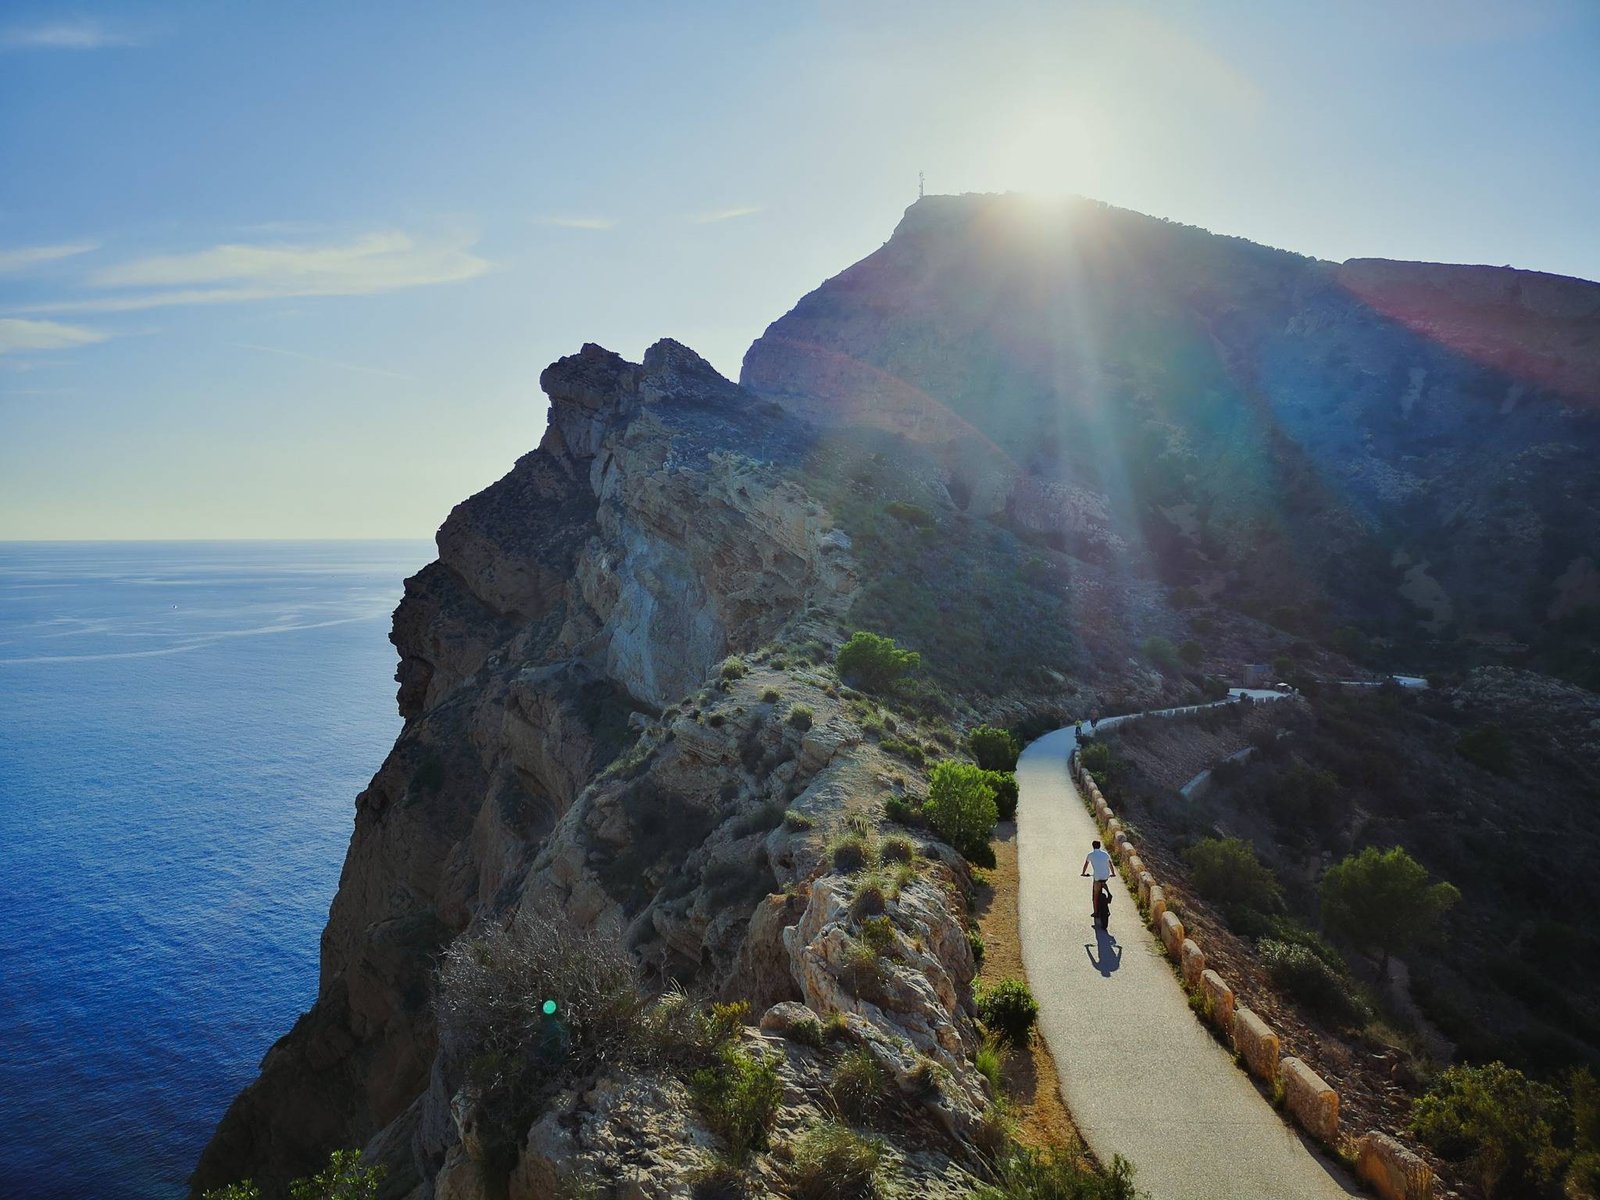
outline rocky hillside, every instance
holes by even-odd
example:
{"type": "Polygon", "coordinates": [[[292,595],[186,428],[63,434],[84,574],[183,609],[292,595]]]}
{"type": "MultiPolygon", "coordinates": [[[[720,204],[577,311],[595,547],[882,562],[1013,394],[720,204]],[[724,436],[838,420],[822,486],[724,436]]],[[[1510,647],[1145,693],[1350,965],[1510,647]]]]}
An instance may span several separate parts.
{"type": "MultiPolygon", "coordinates": [[[[318,1000],[264,1059],[260,1078],[233,1103],[192,1179],[196,1192],[249,1175],[271,1193],[342,1147],[360,1146],[388,1171],[387,1196],[547,1195],[557,1179],[631,1180],[635,1196],[679,1195],[686,1175],[715,1166],[721,1140],[685,1101],[684,1080],[653,1058],[600,1058],[565,1090],[520,1115],[508,1145],[486,1042],[440,1035],[439,957],[454,944],[472,961],[492,959],[495,929],[531,938],[558,924],[626,955],[645,999],[681,986],[698,998],[745,1004],[767,1033],[747,1028],[733,1039],[777,1064],[785,1095],[777,1127],[799,1140],[828,1113],[844,1056],[872,1079],[872,1106],[893,1109],[882,1167],[928,1191],[963,1193],[994,1152],[1002,1129],[973,1061],[972,960],[964,910],[971,886],[964,859],[932,838],[879,838],[884,799],[921,791],[923,749],[953,746],[948,699],[935,689],[898,714],[838,685],[830,663],[862,584],[850,536],[798,479],[827,480],[819,430],[723,379],[687,348],[665,340],[635,365],[592,345],[544,372],[552,418],[543,443],[498,483],[457,507],[438,534],[439,559],[410,580],[394,621],[403,734],[357,804],[356,828],[324,938],[318,1000]],[[877,743],[886,723],[898,732],[898,759],[877,743]],[[832,1016],[827,1045],[804,1032],[832,1016]],[[782,1035],[799,1021],[801,1045],[782,1035]]],[[[756,1174],[791,1169],[758,1160],[756,1174]]]]}
{"type": "Polygon", "coordinates": [[[357,803],[355,832],[324,937],[318,997],[228,1111],[193,1177],[195,1192],[251,1175],[272,1195],[338,1148],[359,1146],[388,1172],[384,1195],[419,1200],[559,1194],[574,1179],[638,1198],[677,1195],[741,1157],[744,1184],[803,1194],[803,1174],[871,1128],[878,1170],[918,1193],[960,1195],[992,1173],[1007,1134],[976,1058],[966,862],[928,834],[882,829],[885,800],[923,793],[926,763],[957,754],[962,730],[984,720],[1045,729],[1082,713],[1197,696],[1217,676],[1291,648],[1302,669],[1349,670],[1339,653],[1552,654],[1581,674],[1600,596],[1600,478],[1586,466],[1600,442],[1594,403],[1595,285],[1473,268],[1459,287],[1428,266],[1321,263],[1090,204],[1040,209],[983,196],[919,201],[886,247],[805,299],[750,350],[739,386],[674,341],[656,343],[636,365],[592,344],[545,370],[549,431],[504,479],[456,507],[438,533],[439,558],[409,581],[393,627],[403,733],[357,803]],[[552,930],[594,959],[571,983],[600,1007],[589,1032],[529,1026],[532,998],[493,993],[512,965],[549,958],[552,930]],[[856,694],[832,672],[835,649],[858,627],[888,634],[923,654],[924,670],[890,697],[856,694]],[[778,1092],[774,1115],[752,1140],[708,1088],[716,1077],[778,1092]]]}
{"type": "Polygon", "coordinates": [[[1047,545],[1148,578],[1291,632],[1325,640],[1338,629],[1352,649],[1383,638],[1376,656],[1540,663],[1591,683],[1600,681],[1596,616],[1600,609],[1600,476],[1590,468],[1600,444],[1600,284],[1510,269],[1356,260],[1337,266],[1083,200],[1049,204],[1006,195],[922,199],[881,249],[821,286],[770,327],[745,356],[742,383],[803,413],[886,428],[925,447],[955,504],[1047,545]]]}

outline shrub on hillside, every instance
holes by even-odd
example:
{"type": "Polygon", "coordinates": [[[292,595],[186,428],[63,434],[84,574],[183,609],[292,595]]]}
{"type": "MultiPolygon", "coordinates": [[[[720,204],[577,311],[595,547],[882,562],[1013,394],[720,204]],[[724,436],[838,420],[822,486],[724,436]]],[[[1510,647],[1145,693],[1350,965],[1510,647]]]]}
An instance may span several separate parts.
{"type": "Polygon", "coordinates": [[[1133,1200],[1142,1195],[1133,1185],[1133,1166],[1120,1155],[1115,1155],[1109,1169],[1098,1170],[1084,1163],[1079,1156],[1062,1149],[1039,1151],[1015,1142],[994,1166],[995,1183],[978,1188],[973,1194],[973,1200],[1133,1200]]]}
{"type": "Polygon", "coordinates": [[[883,1157],[883,1146],[878,1140],[861,1136],[848,1128],[832,1122],[820,1122],[807,1130],[794,1142],[788,1172],[793,1195],[798,1200],[869,1200],[878,1195],[877,1178],[883,1157]]]}
{"type": "MultiPolygon", "coordinates": [[[[385,1167],[364,1167],[361,1150],[340,1150],[332,1152],[326,1169],[312,1176],[291,1181],[287,1188],[291,1200],[376,1200],[378,1189],[386,1174],[385,1167]]],[[[261,1191],[250,1179],[203,1192],[201,1200],[261,1200],[261,1191]]]]}
{"type": "Polygon", "coordinates": [[[1263,938],[1257,945],[1258,954],[1276,986],[1324,1018],[1339,1025],[1357,1027],[1364,1025],[1371,1015],[1365,1004],[1355,992],[1349,979],[1304,945],[1263,938]]]}
{"type": "Polygon", "coordinates": [[[1038,1005],[1027,984],[1019,979],[1009,978],[1001,980],[991,987],[980,984],[975,991],[974,999],[985,1027],[1001,1035],[1020,1048],[1025,1045],[1038,1014],[1038,1005]]]}
{"type": "Polygon", "coordinates": [[[1198,641],[1191,639],[1183,642],[1179,647],[1177,653],[1181,660],[1189,666],[1197,666],[1202,660],[1204,656],[1204,649],[1198,641]]]}
{"type": "Polygon", "coordinates": [[[814,722],[814,711],[808,706],[801,704],[795,704],[790,708],[787,719],[789,725],[803,732],[811,729],[814,722]]]}
{"type": "Polygon", "coordinates": [[[985,776],[994,788],[998,821],[1009,821],[1015,818],[1019,795],[1018,784],[1014,773],[1007,771],[986,771],[985,776]]]}
{"type": "Polygon", "coordinates": [[[923,816],[938,835],[970,859],[988,848],[988,841],[998,817],[994,785],[983,770],[968,764],[941,761],[930,772],[929,794],[923,806],[923,816]]]}
{"type": "Polygon", "coordinates": [[[837,653],[835,665],[841,680],[866,690],[880,691],[891,686],[905,673],[918,667],[921,662],[920,653],[900,649],[892,639],[865,631],[857,631],[837,653]]]}
{"type": "Polygon", "coordinates": [[[710,1128],[726,1141],[733,1157],[741,1161],[751,1150],[764,1147],[782,1099],[783,1084],[774,1067],[764,1059],[731,1044],[723,1047],[718,1064],[694,1072],[689,1081],[691,1095],[710,1128]]]}
{"type": "Polygon", "coordinates": [[[1165,673],[1174,673],[1180,669],[1181,661],[1177,649],[1168,638],[1157,635],[1146,639],[1142,644],[1141,651],[1145,658],[1165,673]]]}
{"type": "Polygon", "coordinates": [[[869,1124],[880,1112],[891,1085],[888,1073],[866,1046],[858,1046],[843,1055],[831,1073],[828,1085],[828,1094],[835,1110],[848,1121],[869,1124]]]}
{"type": "Polygon", "coordinates": [[[1080,762],[1083,768],[1094,774],[1096,780],[1103,783],[1110,774],[1113,760],[1110,747],[1103,742],[1096,740],[1081,742],[1079,748],[1080,762]]]}
{"type": "Polygon", "coordinates": [[[1570,1118],[1565,1100],[1553,1087],[1535,1081],[1498,1061],[1481,1066],[1456,1066],[1448,1069],[1413,1107],[1411,1126],[1419,1138],[1447,1160],[1468,1162],[1486,1195],[1491,1198],[1553,1195],[1568,1155],[1557,1143],[1557,1136],[1570,1118]]]}
{"type": "Polygon", "coordinates": [[[523,1135],[547,1094],[565,1073],[621,1053],[644,1005],[633,964],[621,941],[598,932],[579,930],[558,908],[522,912],[520,919],[459,938],[443,954],[438,971],[435,1001],[441,1046],[454,1069],[464,1068],[480,1099],[486,1135],[491,1144],[523,1135]]]}
{"type": "Polygon", "coordinates": [[[1014,772],[1020,751],[1016,738],[1007,730],[980,724],[968,734],[968,748],[978,766],[984,770],[1000,772],[1014,772]]]}
{"type": "Polygon", "coordinates": [[[1236,837],[1202,839],[1184,851],[1183,856],[1190,867],[1191,881],[1200,895],[1226,908],[1238,906],[1262,913],[1273,913],[1281,907],[1281,889],[1273,872],[1260,862],[1252,844],[1236,837]]]}

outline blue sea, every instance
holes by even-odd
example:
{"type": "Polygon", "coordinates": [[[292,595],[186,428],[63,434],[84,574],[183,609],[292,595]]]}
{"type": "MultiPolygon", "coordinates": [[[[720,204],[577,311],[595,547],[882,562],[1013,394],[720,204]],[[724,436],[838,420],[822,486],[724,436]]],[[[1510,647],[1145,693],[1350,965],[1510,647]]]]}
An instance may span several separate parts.
{"type": "Polygon", "coordinates": [[[435,555],[427,542],[187,543],[0,543],[0,1198],[175,1198],[229,1100],[254,1077],[261,1056],[315,998],[319,941],[353,823],[354,801],[399,731],[388,628],[403,580],[435,555]]]}

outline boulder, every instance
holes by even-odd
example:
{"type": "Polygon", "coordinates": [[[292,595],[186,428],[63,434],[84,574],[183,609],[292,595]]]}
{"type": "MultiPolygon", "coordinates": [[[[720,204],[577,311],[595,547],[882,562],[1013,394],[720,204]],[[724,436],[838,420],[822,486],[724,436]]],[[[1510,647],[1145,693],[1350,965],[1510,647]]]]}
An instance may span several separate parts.
{"type": "Polygon", "coordinates": [[[1433,1200],[1433,1169],[1417,1155],[1386,1134],[1373,1131],[1363,1135],[1358,1144],[1357,1173],[1362,1180],[1370,1185],[1385,1200],[1433,1200]]]}
{"type": "Polygon", "coordinates": [[[1242,1056],[1251,1073],[1270,1083],[1277,1080],[1280,1048],[1279,1038],[1262,1019],[1247,1008],[1239,1008],[1235,1011],[1232,1026],[1232,1035],[1235,1052],[1242,1056]]]}
{"type": "Polygon", "coordinates": [[[1337,1092],[1300,1059],[1291,1056],[1282,1060],[1280,1071],[1286,1105],[1302,1127],[1325,1144],[1335,1145],[1339,1128],[1339,1098],[1337,1092]]]}

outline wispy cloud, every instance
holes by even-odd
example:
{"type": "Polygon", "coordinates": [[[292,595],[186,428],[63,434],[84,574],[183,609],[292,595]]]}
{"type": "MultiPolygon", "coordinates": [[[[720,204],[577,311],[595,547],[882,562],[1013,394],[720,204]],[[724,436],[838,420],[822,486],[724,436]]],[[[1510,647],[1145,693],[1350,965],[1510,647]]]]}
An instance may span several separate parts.
{"type": "Polygon", "coordinates": [[[106,268],[90,276],[90,286],[107,290],[128,290],[131,294],[30,305],[24,311],[40,313],[105,312],[133,311],[168,306],[243,302],[294,297],[364,295],[471,279],[490,270],[490,262],[469,251],[475,239],[460,236],[421,242],[400,231],[370,233],[344,243],[315,245],[233,243],[185,254],[151,256],[106,268]]]}
{"type": "Polygon", "coordinates": [[[0,249],[0,273],[21,271],[38,264],[91,252],[99,248],[97,243],[81,242],[0,249]]]}
{"type": "Polygon", "coordinates": [[[86,50],[135,45],[134,39],[125,34],[113,30],[96,20],[80,19],[13,27],[0,30],[0,49],[41,49],[86,50]]]}
{"type": "Polygon", "coordinates": [[[695,215],[691,219],[694,223],[701,224],[716,223],[741,218],[759,213],[763,210],[761,206],[740,206],[711,211],[695,215]]]}
{"type": "Polygon", "coordinates": [[[618,224],[614,219],[597,216],[543,216],[535,219],[538,224],[567,229],[590,231],[605,231],[613,228],[618,224]]]}
{"type": "Polygon", "coordinates": [[[397,379],[409,379],[412,377],[402,373],[380,368],[343,362],[288,349],[251,343],[232,343],[235,347],[268,353],[350,372],[382,376],[397,379]]]}
{"type": "Polygon", "coordinates": [[[35,320],[15,318],[0,318],[0,354],[71,348],[103,341],[109,335],[93,329],[46,320],[35,320]]]}

